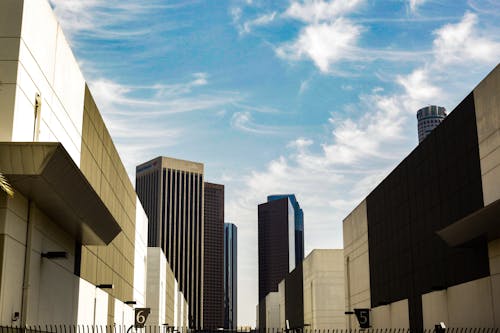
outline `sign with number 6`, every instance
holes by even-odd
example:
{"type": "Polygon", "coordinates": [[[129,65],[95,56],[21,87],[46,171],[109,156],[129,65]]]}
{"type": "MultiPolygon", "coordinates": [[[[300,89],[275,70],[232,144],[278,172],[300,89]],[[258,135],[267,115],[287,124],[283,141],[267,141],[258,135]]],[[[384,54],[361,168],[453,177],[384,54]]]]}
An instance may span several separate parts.
{"type": "Polygon", "coordinates": [[[135,308],[135,325],[134,323],[135,328],[142,328],[144,327],[148,316],[149,316],[150,312],[150,308],[135,308]]]}

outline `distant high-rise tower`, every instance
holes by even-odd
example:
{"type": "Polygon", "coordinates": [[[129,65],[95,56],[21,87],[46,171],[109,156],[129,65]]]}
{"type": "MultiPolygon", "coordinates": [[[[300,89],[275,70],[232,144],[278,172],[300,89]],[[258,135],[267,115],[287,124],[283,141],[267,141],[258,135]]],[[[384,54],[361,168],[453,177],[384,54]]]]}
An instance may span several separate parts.
{"type": "Polygon", "coordinates": [[[224,278],[224,185],[216,184],[205,182],[204,193],[204,269],[203,316],[203,329],[213,329],[222,328],[224,324],[224,286],[222,282],[224,278]]]}
{"type": "Polygon", "coordinates": [[[418,132],[419,142],[422,142],[429,133],[437,126],[443,121],[446,116],[446,108],[434,105],[430,105],[422,108],[417,111],[418,127],[418,132]]]}
{"type": "Polygon", "coordinates": [[[224,328],[229,329],[237,329],[237,226],[231,223],[225,223],[224,226],[224,328]]]}
{"type": "MultiPolygon", "coordinates": [[[[270,292],[278,291],[278,284],[283,278],[297,266],[297,257],[303,257],[303,245],[302,248],[302,254],[297,255],[296,246],[296,209],[300,210],[298,203],[294,206],[292,200],[296,203],[294,195],[284,195],[279,198],[276,196],[271,196],[266,203],[258,205],[258,252],[259,274],[259,302],[270,292]]],[[[298,225],[302,226],[300,235],[303,236],[303,222],[298,225]]],[[[303,241],[299,241],[298,244],[303,244],[303,241]]],[[[303,216],[303,212],[298,214],[303,216]]]]}
{"type": "Polygon", "coordinates": [[[140,200],[149,219],[148,232],[148,247],[161,247],[187,301],[189,309],[188,322],[190,327],[201,328],[203,321],[203,248],[204,217],[203,208],[204,189],[203,174],[204,164],[165,157],[158,157],[136,167],[136,191],[140,200]]]}
{"type": "Polygon", "coordinates": [[[294,209],[295,225],[295,262],[296,266],[303,261],[304,257],[304,216],[303,211],[300,207],[299,203],[298,203],[294,194],[284,194],[282,195],[272,195],[268,196],[268,202],[287,197],[289,198],[291,202],[294,209]]]}

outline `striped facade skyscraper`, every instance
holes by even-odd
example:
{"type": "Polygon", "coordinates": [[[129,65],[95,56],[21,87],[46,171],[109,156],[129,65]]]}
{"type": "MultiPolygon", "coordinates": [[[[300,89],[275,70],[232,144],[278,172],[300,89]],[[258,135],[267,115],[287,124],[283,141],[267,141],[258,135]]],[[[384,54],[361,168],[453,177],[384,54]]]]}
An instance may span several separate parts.
{"type": "Polygon", "coordinates": [[[203,296],[204,216],[204,184],[203,180],[204,165],[200,163],[164,157],[158,157],[136,167],[136,191],[149,218],[148,235],[148,247],[161,247],[187,301],[189,314],[188,319],[189,326],[193,328],[201,328],[203,324],[203,296]]]}

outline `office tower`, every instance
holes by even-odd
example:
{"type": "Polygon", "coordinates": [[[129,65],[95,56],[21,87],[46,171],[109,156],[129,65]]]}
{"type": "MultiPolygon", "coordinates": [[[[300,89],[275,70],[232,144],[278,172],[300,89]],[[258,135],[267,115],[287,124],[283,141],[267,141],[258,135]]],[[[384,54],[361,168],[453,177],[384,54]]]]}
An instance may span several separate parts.
{"type": "Polygon", "coordinates": [[[294,210],[295,224],[295,263],[296,267],[304,258],[304,218],[303,211],[300,206],[294,194],[285,194],[283,195],[272,195],[268,196],[268,202],[280,199],[286,197],[288,197],[292,204],[294,210]]]}
{"type": "Polygon", "coordinates": [[[136,191],[149,218],[148,235],[148,247],[161,247],[187,301],[189,310],[189,326],[193,328],[200,328],[203,322],[203,231],[203,193],[204,189],[203,176],[204,166],[200,163],[165,157],[158,157],[136,167],[136,191]]]}
{"type": "Polygon", "coordinates": [[[281,198],[269,201],[258,206],[258,251],[259,273],[259,300],[261,300],[270,292],[277,291],[278,283],[290,272],[296,267],[295,232],[295,209],[288,195],[281,198]]]}
{"type": "Polygon", "coordinates": [[[224,277],[224,185],[216,184],[205,182],[204,197],[204,277],[203,321],[204,319],[203,328],[208,329],[214,329],[223,327],[224,321],[224,286],[222,282],[224,277]]]}
{"type": "Polygon", "coordinates": [[[422,142],[429,133],[443,121],[446,116],[446,109],[443,107],[434,105],[430,105],[422,108],[417,111],[418,126],[418,130],[419,142],[422,142]]]}
{"type": "Polygon", "coordinates": [[[224,329],[237,329],[237,226],[231,223],[225,223],[224,226],[224,329]]]}

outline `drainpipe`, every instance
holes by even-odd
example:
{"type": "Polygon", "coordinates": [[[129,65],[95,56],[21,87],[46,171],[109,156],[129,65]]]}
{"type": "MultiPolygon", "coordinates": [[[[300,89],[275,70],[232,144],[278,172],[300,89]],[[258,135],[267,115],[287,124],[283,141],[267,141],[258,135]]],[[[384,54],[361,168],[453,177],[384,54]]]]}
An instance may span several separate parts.
{"type": "MultiPolygon", "coordinates": [[[[347,311],[352,311],[351,306],[351,299],[350,280],[350,258],[348,255],[346,258],[346,271],[347,279],[346,277],[347,289],[347,311]]],[[[347,320],[348,318],[348,328],[350,331],[351,327],[351,319],[348,315],[347,320]]]]}
{"type": "Polygon", "coordinates": [[[20,320],[21,327],[25,327],[27,322],[28,302],[29,298],[30,276],[31,255],[32,249],[32,244],[33,226],[34,224],[32,220],[32,201],[28,200],[27,220],[26,239],[26,247],[24,264],[23,279],[22,298],[20,320]]]}

